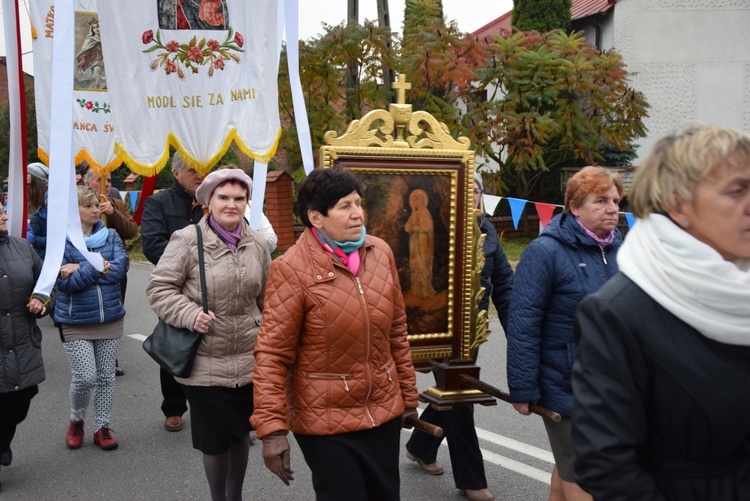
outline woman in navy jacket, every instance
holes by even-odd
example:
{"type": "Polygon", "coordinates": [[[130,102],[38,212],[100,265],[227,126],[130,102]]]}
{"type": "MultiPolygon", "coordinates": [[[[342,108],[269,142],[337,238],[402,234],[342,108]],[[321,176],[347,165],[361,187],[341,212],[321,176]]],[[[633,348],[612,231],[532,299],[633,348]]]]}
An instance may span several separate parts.
{"type": "Polygon", "coordinates": [[[66,445],[73,449],[81,447],[83,440],[83,428],[85,415],[93,389],[95,394],[94,442],[104,450],[115,449],[118,445],[109,427],[109,422],[114,394],[115,376],[115,363],[119,341],[123,333],[125,311],[120,294],[120,283],[125,275],[128,265],[128,257],[120,238],[114,229],[107,229],[105,224],[99,219],[99,195],[90,187],[78,186],[79,213],[84,240],[89,251],[100,253],[104,261],[103,271],[97,271],[68,239],[66,245],[58,283],[58,294],[53,317],[59,324],[64,346],[70,362],[72,377],[70,389],[71,407],[71,418],[66,437],[66,445]]]}
{"type": "Polygon", "coordinates": [[[507,372],[511,398],[517,411],[529,415],[529,403],[536,403],[560,414],[564,418],[560,424],[544,420],[555,460],[550,499],[591,499],[575,483],[572,464],[573,454],[570,425],[572,395],[571,372],[576,348],[573,334],[575,310],[580,301],[587,295],[595,292],[618,271],[615,256],[623,238],[618,230],[619,204],[623,189],[619,175],[601,167],[586,167],[570,178],[566,187],[564,212],[552,219],[541,235],[526,248],[518,265],[512,290],[507,338],[507,372]]]}

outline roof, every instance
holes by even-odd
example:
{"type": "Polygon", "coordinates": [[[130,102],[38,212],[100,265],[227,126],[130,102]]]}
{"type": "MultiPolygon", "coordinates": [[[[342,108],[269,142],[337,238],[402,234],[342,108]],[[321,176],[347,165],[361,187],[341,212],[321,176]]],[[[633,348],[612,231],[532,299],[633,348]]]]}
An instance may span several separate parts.
{"type": "MultiPolygon", "coordinates": [[[[574,21],[605,12],[613,8],[617,0],[572,0],[571,11],[571,18],[574,21]]],[[[505,35],[511,33],[512,29],[511,20],[512,14],[512,10],[471,33],[475,38],[488,37],[496,35],[505,35]]]]}

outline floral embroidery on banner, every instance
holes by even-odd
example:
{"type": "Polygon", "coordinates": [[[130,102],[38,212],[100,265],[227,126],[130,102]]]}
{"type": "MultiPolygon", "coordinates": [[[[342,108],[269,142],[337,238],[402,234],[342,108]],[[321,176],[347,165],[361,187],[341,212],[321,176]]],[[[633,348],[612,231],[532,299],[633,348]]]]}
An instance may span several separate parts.
{"type": "Polygon", "coordinates": [[[195,36],[187,43],[181,44],[175,40],[171,40],[165,44],[161,41],[161,30],[157,30],[155,36],[153,30],[147,30],[142,35],[142,43],[151,46],[141,52],[146,53],[155,53],[156,57],[150,64],[152,71],[163,66],[167,76],[175,72],[180,79],[185,77],[185,71],[190,70],[193,74],[198,73],[200,67],[208,65],[208,75],[213,76],[215,70],[224,70],[225,62],[232,60],[236,62],[241,61],[236,52],[244,52],[244,37],[230,27],[226,37],[222,43],[215,39],[202,38],[199,42],[195,36]]]}
{"type": "Polygon", "coordinates": [[[111,112],[109,103],[104,102],[100,103],[97,101],[92,101],[85,98],[76,99],[76,101],[80,107],[96,113],[102,112],[106,114],[111,112]]]}

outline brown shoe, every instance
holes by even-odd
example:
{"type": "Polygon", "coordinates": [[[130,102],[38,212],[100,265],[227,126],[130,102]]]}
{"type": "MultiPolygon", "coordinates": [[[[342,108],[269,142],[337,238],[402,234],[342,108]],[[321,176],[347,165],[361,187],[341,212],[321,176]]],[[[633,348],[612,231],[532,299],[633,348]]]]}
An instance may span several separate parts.
{"type": "Polygon", "coordinates": [[[183,421],[181,416],[170,416],[165,419],[164,427],[168,431],[173,432],[177,432],[183,430],[183,421]]]}
{"type": "Polygon", "coordinates": [[[410,460],[416,462],[425,473],[432,475],[441,475],[445,472],[443,468],[437,461],[432,463],[426,463],[407,450],[406,457],[410,460]]]}
{"type": "Polygon", "coordinates": [[[463,490],[462,493],[467,500],[472,501],[494,501],[495,497],[489,489],[485,488],[476,490],[470,489],[463,490]]]}

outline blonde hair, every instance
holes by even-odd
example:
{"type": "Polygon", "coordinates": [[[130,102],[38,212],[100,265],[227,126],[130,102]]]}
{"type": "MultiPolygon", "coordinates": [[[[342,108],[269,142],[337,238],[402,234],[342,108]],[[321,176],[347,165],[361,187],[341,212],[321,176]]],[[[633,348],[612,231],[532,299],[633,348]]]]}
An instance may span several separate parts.
{"type": "Polygon", "coordinates": [[[690,124],[680,132],[664,137],[657,142],[650,154],[636,172],[629,197],[633,214],[637,217],[643,218],[652,213],[666,213],[675,208],[679,200],[691,203],[697,185],[703,180],[710,179],[719,168],[728,166],[741,171],[750,170],[750,135],[742,131],[705,124],[690,124]]]}
{"type": "Polygon", "coordinates": [[[578,207],[582,205],[587,195],[591,194],[600,195],[606,192],[614,186],[617,188],[618,194],[621,198],[623,193],[623,183],[620,174],[604,167],[596,166],[588,166],[583,168],[570,178],[567,182],[564,201],[564,211],[570,214],[570,209],[571,203],[578,207]]]}
{"type": "Polygon", "coordinates": [[[100,199],[99,195],[96,190],[88,186],[79,185],[77,188],[78,201],[78,205],[81,206],[90,199],[94,199],[98,202],[100,199]]]}

